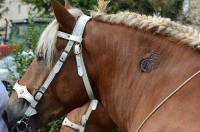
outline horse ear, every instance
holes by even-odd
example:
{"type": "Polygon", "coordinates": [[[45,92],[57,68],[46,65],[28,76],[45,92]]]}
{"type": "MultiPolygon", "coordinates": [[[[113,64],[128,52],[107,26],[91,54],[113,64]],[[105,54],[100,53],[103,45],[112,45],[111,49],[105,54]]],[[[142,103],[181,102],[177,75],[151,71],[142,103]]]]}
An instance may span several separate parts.
{"type": "Polygon", "coordinates": [[[57,20],[60,25],[65,31],[69,33],[72,32],[73,29],[75,25],[76,20],[75,19],[67,10],[64,6],[63,6],[56,0],[52,0],[52,4],[55,16],[57,20]]]}

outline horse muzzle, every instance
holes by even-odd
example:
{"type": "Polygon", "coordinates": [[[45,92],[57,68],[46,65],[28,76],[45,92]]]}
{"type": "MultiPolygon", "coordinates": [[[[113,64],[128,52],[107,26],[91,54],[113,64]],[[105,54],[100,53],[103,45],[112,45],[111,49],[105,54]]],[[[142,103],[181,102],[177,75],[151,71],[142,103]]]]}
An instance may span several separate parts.
{"type": "Polygon", "coordinates": [[[30,118],[25,116],[20,120],[18,121],[17,122],[12,128],[11,126],[11,132],[33,132],[33,130],[31,130],[31,127],[30,118]]]}

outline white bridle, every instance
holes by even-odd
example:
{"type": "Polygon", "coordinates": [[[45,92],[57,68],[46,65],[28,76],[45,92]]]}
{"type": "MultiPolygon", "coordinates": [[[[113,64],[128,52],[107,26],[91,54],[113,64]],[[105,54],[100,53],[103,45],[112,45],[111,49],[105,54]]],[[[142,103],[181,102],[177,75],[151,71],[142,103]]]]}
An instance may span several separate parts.
{"type": "Polygon", "coordinates": [[[63,122],[63,126],[67,126],[80,131],[81,132],[83,132],[85,128],[85,125],[92,111],[96,109],[98,102],[95,98],[92,90],[91,86],[86,70],[82,55],[82,47],[81,42],[82,44],[82,38],[85,27],[87,23],[91,18],[91,17],[84,15],[83,15],[78,19],[72,34],[72,35],[59,31],[57,32],[57,36],[64,39],[69,40],[66,46],[59,59],[51,71],[49,75],[43,84],[35,94],[34,96],[28,91],[26,86],[20,85],[17,81],[13,88],[16,92],[18,96],[18,98],[22,98],[29,102],[30,104],[28,108],[25,113],[25,116],[30,117],[36,114],[37,114],[37,112],[36,107],[39,102],[48,88],[50,84],[53,80],[56,75],[60,70],[62,66],[66,60],[70,51],[74,45],[74,53],[76,56],[78,74],[83,80],[86,91],[91,101],[90,105],[87,110],[81,121],[81,125],[75,124],[71,122],[66,118],[63,122]]]}

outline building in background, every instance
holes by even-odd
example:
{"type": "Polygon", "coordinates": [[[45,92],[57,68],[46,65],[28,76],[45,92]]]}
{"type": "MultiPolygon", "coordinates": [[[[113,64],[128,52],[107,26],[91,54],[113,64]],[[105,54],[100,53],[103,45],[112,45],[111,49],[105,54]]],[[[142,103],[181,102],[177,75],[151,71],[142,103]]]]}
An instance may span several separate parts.
{"type": "Polygon", "coordinates": [[[8,19],[9,20],[15,20],[24,19],[28,18],[28,14],[30,7],[31,6],[24,3],[20,0],[5,0],[4,5],[3,7],[7,10],[3,12],[2,16],[8,19]]]}
{"type": "Polygon", "coordinates": [[[191,24],[195,27],[200,30],[200,0],[184,0],[183,5],[183,14],[191,24]]]}
{"type": "Polygon", "coordinates": [[[30,9],[31,6],[26,4],[20,0],[5,0],[4,3],[1,3],[2,8],[0,10],[1,17],[0,20],[0,43],[2,43],[5,39],[5,37],[7,37],[10,30],[11,23],[9,22],[12,21],[16,21],[26,19],[28,18],[28,13],[30,9]]]}
{"type": "Polygon", "coordinates": [[[190,9],[189,14],[190,20],[193,22],[191,23],[199,27],[200,29],[200,0],[190,0],[190,9]]]}

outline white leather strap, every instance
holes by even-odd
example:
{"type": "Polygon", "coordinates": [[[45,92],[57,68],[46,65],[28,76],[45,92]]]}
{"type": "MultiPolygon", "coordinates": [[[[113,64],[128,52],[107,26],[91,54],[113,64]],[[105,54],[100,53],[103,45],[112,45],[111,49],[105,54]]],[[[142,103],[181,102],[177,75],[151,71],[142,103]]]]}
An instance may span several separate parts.
{"type": "Polygon", "coordinates": [[[74,48],[74,53],[76,54],[76,58],[77,66],[78,74],[81,78],[82,77],[84,84],[84,85],[86,89],[86,91],[90,99],[91,100],[95,99],[91,85],[87,74],[85,66],[82,55],[82,49],[80,44],[76,44],[74,48]]]}
{"type": "Polygon", "coordinates": [[[37,105],[37,101],[35,101],[33,96],[28,92],[30,91],[28,91],[26,86],[19,85],[18,82],[16,82],[13,88],[16,92],[18,96],[18,98],[22,98],[28,101],[32,107],[35,107],[37,105]]]}
{"type": "Polygon", "coordinates": [[[78,44],[74,46],[74,52],[76,56],[77,67],[78,75],[82,77],[83,75],[83,68],[81,58],[81,54],[80,56],[81,52],[81,45],[78,44]]]}
{"type": "MultiPolygon", "coordinates": [[[[76,44],[74,50],[75,55],[76,53],[76,59],[77,65],[78,75],[82,77],[86,91],[91,101],[92,100],[94,99],[94,95],[92,90],[91,85],[89,81],[89,78],[88,78],[86,70],[82,56],[82,52],[81,43],[80,44],[76,44]]],[[[91,19],[91,17],[84,15],[82,15],[79,19],[82,23],[76,26],[75,27],[75,28],[77,32],[73,33],[78,36],[83,36],[83,32],[87,22],[91,19]]]]}
{"type": "Polygon", "coordinates": [[[98,104],[98,100],[91,100],[90,104],[86,112],[82,117],[81,123],[84,127],[85,126],[92,112],[92,111],[96,110],[98,104]]]}
{"type": "Polygon", "coordinates": [[[81,125],[71,122],[66,116],[62,123],[63,126],[72,128],[79,131],[80,132],[84,132],[84,130],[85,128],[81,125]]]}
{"type": "Polygon", "coordinates": [[[70,34],[59,31],[57,32],[57,36],[64,39],[73,41],[79,43],[83,42],[82,41],[82,36],[80,36],[70,35],[70,34]]]}
{"type": "Polygon", "coordinates": [[[29,117],[34,115],[38,113],[37,112],[35,108],[30,106],[29,106],[25,113],[26,116],[29,117]]]}
{"type": "Polygon", "coordinates": [[[62,124],[63,126],[72,128],[79,131],[80,132],[84,132],[86,124],[92,112],[92,111],[96,110],[98,104],[98,100],[91,100],[90,104],[86,112],[82,117],[81,121],[81,125],[71,122],[66,116],[62,124]]]}
{"type": "Polygon", "coordinates": [[[75,27],[73,32],[72,35],[79,36],[81,36],[82,38],[84,30],[87,23],[91,18],[91,17],[85,15],[81,15],[83,16],[80,16],[75,27]]]}

